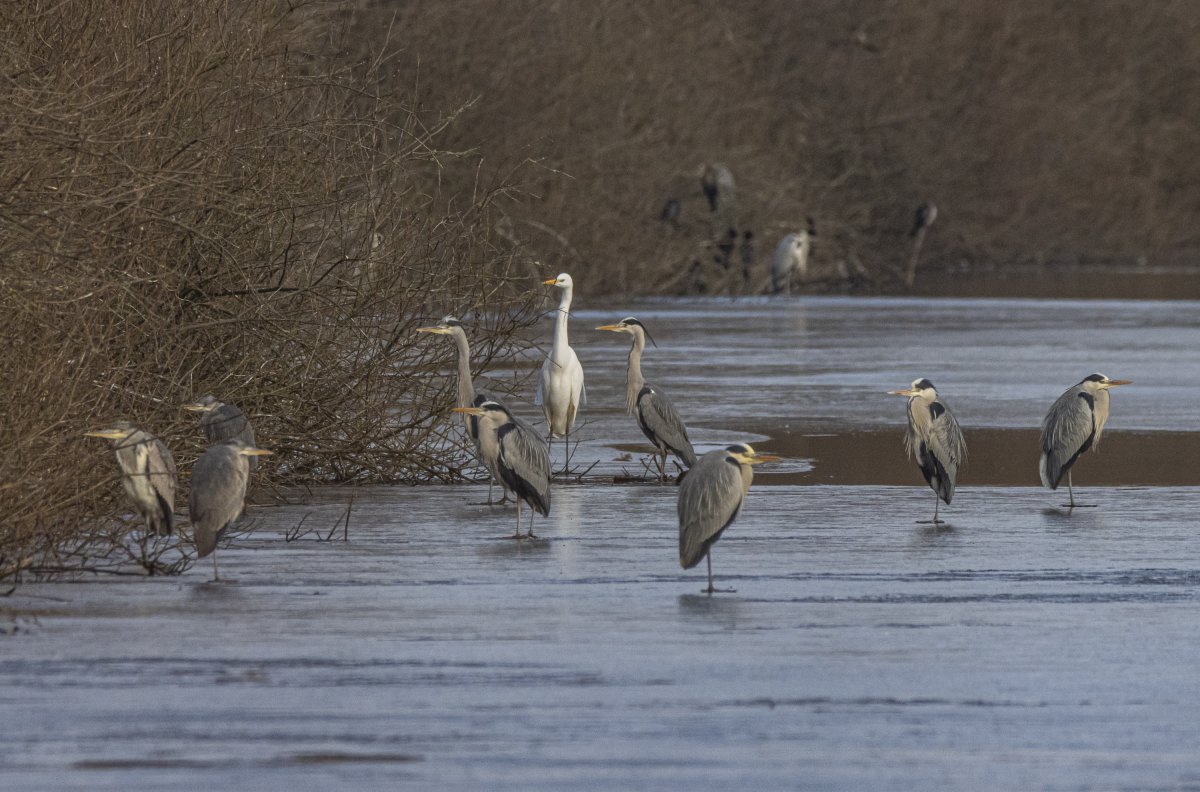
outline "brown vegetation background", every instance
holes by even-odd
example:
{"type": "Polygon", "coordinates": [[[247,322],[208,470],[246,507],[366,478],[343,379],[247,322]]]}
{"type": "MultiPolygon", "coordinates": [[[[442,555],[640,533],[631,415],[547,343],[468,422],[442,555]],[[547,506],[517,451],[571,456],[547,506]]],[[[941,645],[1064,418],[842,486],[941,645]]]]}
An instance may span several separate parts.
{"type": "MultiPolygon", "coordinates": [[[[592,2],[378,1],[359,20],[365,36],[390,25],[403,52],[391,66],[394,80],[418,86],[423,100],[472,105],[450,132],[455,146],[478,148],[485,167],[499,173],[524,160],[539,164],[523,172],[530,200],[506,208],[517,232],[541,257],[573,272],[581,291],[674,292],[689,286],[676,276],[694,259],[710,262],[708,214],[695,174],[700,162],[723,161],[737,178],[741,227],[753,229],[761,274],[777,239],[813,215],[819,234],[812,258],[819,277],[850,275],[867,288],[893,289],[908,252],[907,234],[917,204],[932,199],[941,212],[924,250],[924,267],[1055,265],[1086,261],[1173,263],[1190,260],[1200,244],[1200,160],[1195,156],[1200,115],[1200,6],[1193,2],[912,0],[745,0],[738,2],[650,3],[614,0],[592,2]],[[683,202],[679,231],[656,221],[662,204],[672,195],[683,202]]],[[[445,183],[464,190],[474,173],[450,173],[445,183]]]]}
{"type": "Polygon", "coordinates": [[[124,511],[109,449],[81,433],[123,416],[167,439],[185,471],[201,449],[198,430],[178,405],[207,391],[243,406],[276,456],[261,477],[274,482],[413,480],[455,476],[464,459],[442,411],[452,397],[451,346],[413,335],[414,327],[449,312],[469,320],[479,368],[510,362],[538,308],[537,276],[568,269],[584,302],[601,294],[738,290],[738,276],[713,264],[715,228],[697,180],[701,163],[722,162],[737,178],[737,228],[753,232],[756,286],[777,240],[813,216],[819,233],[812,257],[819,288],[896,289],[915,206],[932,199],[941,211],[925,247],[926,267],[1053,266],[1084,261],[1187,262],[1197,248],[1200,5],[1189,2],[798,0],[675,3],[458,0],[357,0],[290,3],[273,0],[27,0],[0,6],[0,332],[8,347],[0,362],[0,571],[85,567],[125,529],[106,517],[124,511]],[[678,227],[658,219],[671,197],[681,202],[678,227]]]}

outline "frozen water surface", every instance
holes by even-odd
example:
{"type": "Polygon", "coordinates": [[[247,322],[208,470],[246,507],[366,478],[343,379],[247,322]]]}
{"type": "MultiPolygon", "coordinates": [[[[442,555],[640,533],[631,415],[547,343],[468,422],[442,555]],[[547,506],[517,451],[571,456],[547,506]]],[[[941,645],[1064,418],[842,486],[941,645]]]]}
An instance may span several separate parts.
{"type": "MultiPolygon", "coordinates": [[[[254,508],[258,529],[220,551],[224,581],[214,585],[204,562],[175,579],[119,578],[21,585],[0,604],[0,789],[649,789],[1200,789],[1200,694],[1195,663],[1200,639],[1200,548],[1195,520],[1200,491],[1190,486],[1109,486],[1102,479],[1143,446],[1180,451],[1196,424],[1196,305],[1188,303],[829,299],[825,300],[662,303],[576,313],[573,340],[588,373],[589,401],[576,464],[598,463],[582,484],[555,486],[551,518],[534,522],[540,541],[511,541],[513,510],[482,507],[483,485],[320,489],[302,503],[254,508]],[[613,476],[640,472],[641,435],[621,410],[624,339],[583,329],[635,313],[660,343],[644,360],[648,377],[672,393],[703,446],[749,435],[767,449],[807,448],[813,454],[758,478],[743,514],[713,552],[717,584],[737,591],[705,597],[703,571],[678,569],[674,486],[610,483],[613,476]],[[1010,483],[987,459],[991,432],[1025,443],[1047,405],[1066,387],[1096,369],[1137,382],[1114,393],[1113,436],[1092,460],[1076,496],[1092,508],[1061,509],[1065,494],[1010,483]],[[977,483],[964,482],[938,529],[915,522],[929,517],[933,498],[899,448],[903,402],[881,394],[922,374],[933,378],[980,442],[972,451],[977,483]],[[297,523],[330,532],[354,497],[348,541],[284,540],[297,523]]],[[[1190,476],[1196,459],[1182,454],[1171,466],[1190,476]]]]}

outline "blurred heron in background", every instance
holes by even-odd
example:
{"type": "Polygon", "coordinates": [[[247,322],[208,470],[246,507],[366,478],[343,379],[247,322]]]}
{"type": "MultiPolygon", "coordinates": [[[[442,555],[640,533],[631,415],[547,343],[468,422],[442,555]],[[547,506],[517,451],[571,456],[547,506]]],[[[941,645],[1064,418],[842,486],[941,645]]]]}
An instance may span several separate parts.
{"type": "MultiPolygon", "coordinates": [[[[201,414],[201,428],[209,445],[216,445],[231,439],[239,439],[247,446],[253,448],[256,443],[255,434],[244,412],[235,405],[223,402],[209,393],[191,403],[183,405],[183,409],[201,414]]],[[[257,468],[257,459],[251,457],[249,467],[252,471],[257,468]]]]}

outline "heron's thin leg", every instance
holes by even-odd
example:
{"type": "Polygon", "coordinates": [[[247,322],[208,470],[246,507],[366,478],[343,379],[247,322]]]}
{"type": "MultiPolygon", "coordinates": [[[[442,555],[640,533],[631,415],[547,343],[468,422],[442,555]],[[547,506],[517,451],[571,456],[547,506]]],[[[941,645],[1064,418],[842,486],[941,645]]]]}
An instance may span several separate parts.
{"type": "Polygon", "coordinates": [[[520,529],[521,519],[521,509],[522,501],[520,497],[516,496],[515,498],[517,507],[516,530],[512,538],[521,539],[522,537],[520,529]]]}
{"type": "Polygon", "coordinates": [[[527,538],[537,538],[533,532],[533,525],[535,513],[535,509],[530,509],[530,524],[527,535],[527,538]]]}
{"type": "Polygon", "coordinates": [[[939,503],[940,498],[935,490],[935,512],[933,520],[933,524],[937,525],[939,521],[938,517],[939,503]]]}
{"type": "Polygon", "coordinates": [[[1071,476],[1071,472],[1068,470],[1068,479],[1069,501],[1069,507],[1073,509],[1076,505],[1074,501],[1073,494],[1073,489],[1071,476]]]}
{"type": "Polygon", "coordinates": [[[704,593],[712,594],[715,590],[713,585],[711,555],[711,548],[706,555],[707,562],[708,586],[704,593]]]}
{"type": "Polygon", "coordinates": [[[213,582],[219,582],[219,575],[217,561],[217,554],[214,549],[212,556],[213,561],[214,575],[213,582]]]}

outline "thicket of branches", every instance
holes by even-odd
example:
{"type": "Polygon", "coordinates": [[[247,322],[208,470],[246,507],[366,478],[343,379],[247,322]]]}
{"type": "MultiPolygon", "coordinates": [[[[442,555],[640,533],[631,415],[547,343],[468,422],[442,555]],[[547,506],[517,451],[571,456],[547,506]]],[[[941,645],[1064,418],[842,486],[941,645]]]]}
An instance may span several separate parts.
{"type": "MultiPolygon", "coordinates": [[[[941,211],[925,247],[926,266],[1000,266],[1025,262],[1061,263],[1092,259],[1161,262],[1194,256],[1200,246],[1194,218],[1200,210],[1200,176],[1193,121],[1200,112],[1199,66],[1187,57],[1200,24],[1200,6],[1190,2],[990,0],[749,0],[745,2],[649,3],[626,0],[573,3],[410,0],[402,3],[379,0],[365,13],[364,32],[393,20],[405,39],[403,56],[388,67],[399,78],[419,72],[422,95],[473,105],[449,134],[456,145],[476,145],[493,164],[536,158],[544,167],[527,172],[530,200],[511,210],[514,234],[544,257],[563,256],[582,292],[679,292],[692,282],[680,276],[694,260],[711,263],[709,216],[695,171],[701,162],[723,161],[738,179],[739,226],[754,231],[759,280],[775,242],[813,215],[819,233],[811,261],[819,278],[851,277],[871,289],[892,289],[908,254],[907,232],[918,204],[932,199],[941,211]],[[658,222],[659,211],[670,196],[682,200],[679,229],[658,222]]],[[[470,184],[470,173],[449,179],[455,190],[470,184]]],[[[708,272],[713,287],[726,287],[719,272],[708,272]]]]}
{"type": "Polygon", "coordinates": [[[414,333],[413,328],[452,311],[477,324],[477,364],[507,359],[520,345],[512,335],[530,320],[531,264],[494,244],[495,207],[510,196],[508,187],[482,174],[469,194],[438,192],[438,173],[450,163],[478,165],[470,151],[453,153],[443,143],[457,108],[446,101],[420,105],[405,83],[382,81],[390,45],[385,36],[347,52],[343,4],[292,4],[270,0],[84,0],[63,3],[31,1],[0,6],[0,329],[8,347],[0,363],[0,578],[23,567],[48,570],[83,567],[119,546],[124,527],[109,518],[126,511],[109,445],[81,434],[125,416],[168,442],[184,474],[203,446],[195,420],[179,406],[208,391],[242,406],[254,423],[261,443],[279,454],[261,472],[274,481],[420,480],[451,476],[464,458],[452,448],[456,424],[440,416],[452,397],[451,346],[414,333]]]}

